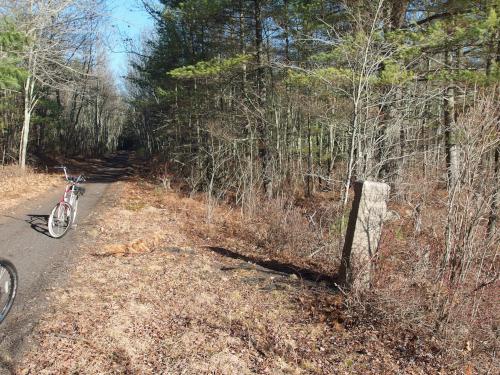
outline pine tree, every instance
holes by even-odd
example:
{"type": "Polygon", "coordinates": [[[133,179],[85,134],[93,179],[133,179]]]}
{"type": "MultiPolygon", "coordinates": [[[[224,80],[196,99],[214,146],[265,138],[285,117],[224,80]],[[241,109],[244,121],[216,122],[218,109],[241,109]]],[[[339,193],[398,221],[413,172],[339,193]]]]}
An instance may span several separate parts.
{"type": "Polygon", "coordinates": [[[19,89],[22,81],[26,77],[26,72],[21,65],[21,60],[18,55],[18,54],[22,49],[26,42],[26,37],[15,29],[11,23],[4,19],[0,21],[0,89],[19,89]]]}

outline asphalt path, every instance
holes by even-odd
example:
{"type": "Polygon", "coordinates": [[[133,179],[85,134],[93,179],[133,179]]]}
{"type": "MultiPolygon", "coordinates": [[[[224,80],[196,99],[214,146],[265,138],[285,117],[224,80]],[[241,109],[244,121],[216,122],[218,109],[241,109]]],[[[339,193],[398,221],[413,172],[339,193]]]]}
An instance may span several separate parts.
{"type": "Polygon", "coordinates": [[[11,261],[17,269],[19,278],[19,289],[13,308],[0,328],[0,374],[8,373],[21,354],[23,347],[29,344],[29,335],[46,309],[48,292],[54,287],[63,285],[69,266],[78,259],[78,247],[83,235],[83,228],[92,218],[91,213],[96,211],[101,200],[111,183],[127,177],[128,169],[128,155],[123,153],[98,161],[94,160],[83,168],[88,181],[83,185],[87,193],[79,200],[78,215],[75,226],[62,239],[54,239],[48,234],[47,225],[48,214],[61,197],[65,184],[61,179],[61,185],[36,199],[32,199],[13,209],[6,212],[0,212],[0,257],[11,261]]]}

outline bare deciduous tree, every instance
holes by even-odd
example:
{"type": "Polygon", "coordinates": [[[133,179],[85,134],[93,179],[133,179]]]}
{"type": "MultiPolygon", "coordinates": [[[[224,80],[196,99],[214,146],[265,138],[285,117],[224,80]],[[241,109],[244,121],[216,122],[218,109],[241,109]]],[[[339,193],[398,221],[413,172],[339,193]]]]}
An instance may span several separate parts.
{"type": "Polygon", "coordinates": [[[95,41],[98,30],[98,24],[103,14],[103,0],[17,0],[15,1],[4,1],[0,8],[8,12],[15,21],[20,31],[24,32],[28,40],[28,44],[21,56],[25,68],[28,73],[23,85],[24,111],[19,151],[19,164],[23,169],[26,165],[26,160],[32,114],[41,96],[41,89],[45,87],[64,91],[72,89],[72,84],[89,73],[84,63],[85,55],[95,41]]]}

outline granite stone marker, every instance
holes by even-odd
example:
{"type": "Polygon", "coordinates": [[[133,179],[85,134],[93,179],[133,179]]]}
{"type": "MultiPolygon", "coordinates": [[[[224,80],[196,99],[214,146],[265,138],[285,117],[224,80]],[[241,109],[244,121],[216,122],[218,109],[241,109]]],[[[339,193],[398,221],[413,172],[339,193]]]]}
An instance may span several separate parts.
{"type": "Polygon", "coordinates": [[[376,253],[378,246],[381,234],[383,222],[386,214],[387,208],[386,202],[389,195],[390,188],[388,184],[368,181],[356,181],[353,185],[355,194],[349,219],[342,255],[342,260],[339,275],[340,282],[345,286],[360,289],[369,289],[371,277],[372,259],[376,253]]]}

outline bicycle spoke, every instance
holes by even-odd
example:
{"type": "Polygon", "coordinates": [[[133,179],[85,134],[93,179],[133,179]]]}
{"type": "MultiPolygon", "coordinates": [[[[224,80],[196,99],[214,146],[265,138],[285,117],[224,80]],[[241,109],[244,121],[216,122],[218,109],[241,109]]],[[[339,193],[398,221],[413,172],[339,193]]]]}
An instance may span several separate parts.
{"type": "Polygon", "coordinates": [[[11,307],[16,294],[17,284],[17,274],[13,265],[9,261],[0,260],[0,322],[2,322],[9,311],[11,307]]]}

